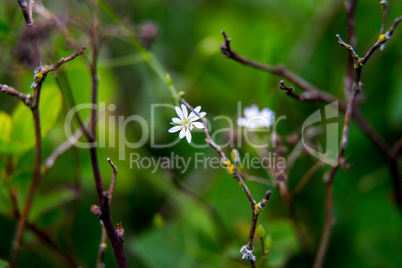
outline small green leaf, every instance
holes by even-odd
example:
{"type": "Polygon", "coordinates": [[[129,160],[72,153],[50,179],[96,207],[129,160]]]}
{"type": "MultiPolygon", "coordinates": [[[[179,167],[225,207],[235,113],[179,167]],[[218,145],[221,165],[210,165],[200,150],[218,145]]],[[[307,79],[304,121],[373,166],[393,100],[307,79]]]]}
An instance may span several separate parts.
{"type": "Polygon", "coordinates": [[[265,229],[264,228],[260,223],[257,228],[257,232],[258,236],[263,237],[265,237],[266,233],[265,229]]]}
{"type": "Polygon", "coordinates": [[[6,268],[10,267],[8,262],[4,260],[0,259],[0,268],[6,268]]]}
{"type": "Polygon", "coordinates": [[[47,213],[64,205],[76,199],[77,197],[77,192],[72,189],[62,189],[60,190],[53,190],[52,192],[42,193],[38,193],[35,198],[33,203],[32,210],[29,216],[29,220],[33,222],[37,221],[42,216],[47,213]]]}
{"type": "Polygon", "coordinates": [[[8,142],[9,140],[10,142],[12,127],[12,120],[10,116],[7,113],[0,111],[0,145],[2,141],[8,142]]]}

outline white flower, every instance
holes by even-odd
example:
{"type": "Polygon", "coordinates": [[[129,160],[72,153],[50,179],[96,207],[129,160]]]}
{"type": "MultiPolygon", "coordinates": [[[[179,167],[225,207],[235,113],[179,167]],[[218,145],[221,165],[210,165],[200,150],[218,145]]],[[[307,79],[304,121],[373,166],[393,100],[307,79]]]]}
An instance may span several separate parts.
{"type": "Polygon", "coordinates": [[[267,108],[265,108],[260,111],[257,105],[256,106],[255,104],[250,107],[248,107],[244,109],[244,113],[245,117],[241,117],[237,120],[238,125],[246,127],[250,129],[267,128],[273,124],[274,122],[275,113],[271,110],[267,108]]]}
{"type": "Polygon", "coordinates": [[[179,118],[173,116],[171,124],[175,125],[167,131],[173,133],[180,131],[179,136],[180,140],[185,137],[190,144],[192,138],[191,134],[191,130],[194,128],[199,129],[203,129],[204,127],[203,123],[199,122],[195,122],[207,114],[204,112],[200,112],[202,106],[197,106],[189,115],[186,106],[182,103],[181,108],[176,105],[175,110],[179,118]],[[200,117],[194,112],[195,110],[200,116],[200,117]]]}

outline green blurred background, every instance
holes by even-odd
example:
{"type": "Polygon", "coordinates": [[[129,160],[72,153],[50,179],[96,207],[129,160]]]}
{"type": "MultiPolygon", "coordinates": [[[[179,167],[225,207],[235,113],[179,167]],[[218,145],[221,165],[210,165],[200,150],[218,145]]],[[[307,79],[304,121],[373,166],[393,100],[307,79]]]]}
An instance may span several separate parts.
{"type": "MultiPolygon", "coordinates": [[[[121,28],[103,9],[99,9],[100,28],[104,34],[99,59],[99,102],[116,105],[115,111],[105,110],[105,118],[137,114],[151,123],[151,104],[174,104],[165,82],[158,74],[170,73],[177,91],[184,91],[187,101],[194,106],[201,105],[209,119],[222,114],[236,120],[238,101],[243,107],[255,104],[272,109],[277,116],[286,115],[277,132],[284,137],[299,131],[305,119],[325,104],[296,102],[279,90],[280,77],[244,66],[225,58],[220,52],[222,29],[232,38],[232,48],[248,58],[273,65],[282,64],[318,87],[344,100],[343,81],[348,52],[337,43],[335,33],[347,38],[347,22],[343,2],[338,0],[272,1],[253,0],[213,1],[156,0],[136,1],[105,1],[126,27],[136,34],[138,41],[145,28],[157,27],[158,33],[148,50],[151,54],[142,53],[121,32],[121,28]],[[145,63],[144,55],[153,55],[163,66],[145,63]]],[[[241,260],[240,247],[247,242],[250,220],[250,209],[246,197],[234,180],[222,169],[196,169],[191,164],[189,170],[156,170],[130,168],[129,153],[137,153],[144,157],[161,157],[175,154],[188,158],[199,152],[209,156],[217,155],[211,148],[195,149],[183,140],[173,147],[162,149],[152,148],[149,138],[143,147],[135,149],[126,148],[126,161],[119,160],[119,147],[98,148],[99,161],[105,186],[109,184],[112,171],[105,158],[111,157],[119,171],[111,209],[114,222],[122,222],[125,232],[124,245],[130,267],[247,267],[250,263],[241,260]],[[197,197],[175,187],[174,180],[178,180],[197,197]]],[[[392,199],[393,190],[387,160],[353,122],[346,155],[352,167],[347,171],[339,170],[334,185],[334,211],[336,222],[324,267],[402,267],[402,224],[401,215],[392,199]]],[[[97,200],[88,149],[71,149],[60,157],[53,168],[43,177],[29,219],[52,237],[62,248],[71,253],[87,268],[95,265],[101,230],[99,222],[88,210],[97,200]]],[[[324,190],[322,177],[330,167],[324,166],[312,178],[305,188],[294,200],[296,214],[307,234],[312,253],[303,251],[298,243],[295,231],[277,189],[271,186],[249,181],[248,185],[256,200],[261,200],[268,188],[273,190],[273,197],[258,219],[266,231],[265,241],[270,248],[268,267],[311,267],[323,226],[324,190]]],[[[1,94],[0,99],[0,123],[5,127],[6,118],[12,118],[13,138],[25,142],[12,147],[0,140],[0,259],[7,259],[16,221],[13,216],[8,192],[10,188],[17,192],[21,209],[30,182],[34,157],[32,120],[28,109],[11,97],[1,94]],[[14,168],[6,179],[10,162],[14,168]]],[[[402,30],[398,29],[383,51],[377,51],[363,69],[364,97],[360,105],[361,113],[390,145],[402,136],[402,30]]],[[[25,93],[31,93],[33,69],[27,60],[22,32],[25,27],[23,17],[16,1],[4,0],[0,2],[0,83],[8,84],[25,93]]],[[[44,132],[44,159],[66,139],[64,120],[69,109],[53,76],[49,75],[44,85],[41,103],[42,125],[44,132]]],[[[94,8],[86,1],[43,1],[43,6],[63,20],[79,44],[89,46],[87,36],[77,25],[91,23],[94,8]]],[[[356,12],[357,53],[363,55],[376,40],[381,24],[381,9],[378,1],[359,1],[356,12]]],[[[21,267],[65,267],[52,248],[43,244],[27,229],[20,259],[21,267]]],[[[90,102],[90,74],[82,59],[78,58],[62,66],[57,75],[69,81],[76,104],[90,102]]],[[[40,41],[43,63],[50,64],[74,52],[58,29],[35,13],[36,23],[44,22],[46,26],[40,41]]],[[[178,136],[168,133],[170,119],[176,115],[172,109],[155,112],[155,141],[160,144],[174,141],[178,136]]],[[[289,175],[288,183],[291,190],[316,161],[306,154],[302,154],[289,175]]],[[[390,0],[387,27],[402,14],[402,1],[390,0]]],[[[133,143],[141,138],[142,130],[139,124],[128,124],[124,135],[133,143]]],[[[109,128],[107,124],[100,123],[99,132],[120,142],[117,127],[109,128]]],[[[106,267],[116,267],[112,249],[109,245],[105,258],[106,267]]],[[[228,127],[227,122],[211,121],[212,131],[228,127]]],[[[241,154],[257,155],[253,148],[244,144],[239,150],[241,154]]],[[[194,143],[201,144],[205,137],[202,133],[193,133],[194,143]]],[[[268,178],[262,170],[247,170],[250,175],[268,178]]],[[[258,261],[262,259],[260,243],[257,239],[255,252],[258,261]]],[[[219,133],[217,143],[224,143],[228,137],[219,133]]],[[[80,115],[86,119],[89,111],[84,111],[80,115]]]]}

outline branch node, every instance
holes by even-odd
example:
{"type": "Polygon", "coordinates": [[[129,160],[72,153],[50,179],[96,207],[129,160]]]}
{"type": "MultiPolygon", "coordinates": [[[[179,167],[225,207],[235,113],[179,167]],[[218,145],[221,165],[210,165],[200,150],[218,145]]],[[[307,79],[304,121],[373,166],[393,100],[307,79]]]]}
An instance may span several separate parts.
{"type": "Polygon", "coordinates": [[[116,225],[116,230],[119,240],[120,238],[121,243],[125,242],[124,241],[124,228],[122,226],[122,222],[118,223],[116,225]]]}
{"type": "Polygon", "coordinates": [[[101,210],[97,205],[93,204],[91,207],[91,213],[99,219],[100,218],[102,214],[101,210]]]}

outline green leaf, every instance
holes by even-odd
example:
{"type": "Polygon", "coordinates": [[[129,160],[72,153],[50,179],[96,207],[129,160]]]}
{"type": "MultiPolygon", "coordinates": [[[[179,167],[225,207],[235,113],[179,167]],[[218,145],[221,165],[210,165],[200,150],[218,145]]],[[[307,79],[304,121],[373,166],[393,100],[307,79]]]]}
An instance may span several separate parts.
{"type": "Polygon", "coordinates": [[[6,268],[10,267],[8,262],[4,260],[0,259],[0,268],[6,268]]]}
{"type": "Polygon", "coordinates": [[[12,120],[10,116],[7,113],[0,111],[0,146],[3,141],[7,142],[9,141],[11,137],[12,125],[12,120]]]}
{"type": "Polygon", "coordinates": [[[70,188],[70,189],[66,188],[68,189],[52,190],[51,192],[43,193],[39,192],[35,197],[31,212],[28,219],[32,222],[36,222],[39,219],[45,214],[66,204],[76,199],[77,197],[77,192],[70,188]]]}
{"type": "MultiPolygon", "coordinates": [[[[35,143],[34,130],[32,114],[29,108],[20,102],[14,110],[10,121],[6,114],[0,115],[0,130],[5,129],[6,132],[0,134],[0,152],[17,156],[21,156],[25,152],[34,147],[35,143]]],[[[62,104],[62,96],[56,85],[51,83],[43,86],[40,101],[39,107],[41,119],[41,124],[42,138],[44,138],[48,132],[55,124],[59,114],[62,104]]]]}
{"type": "Polygon", "coordinates": [[[259,224],[257,228],[257,232],[258,236],[263,237],[265,237],[266,233],[266,232],[263,226],[261,225],[263,224],[259,224]]]}
{"type": "Polygon", "coordinates": [[[293,225],[291,221],[287,219],[283,219],[281,220],[277,220],[270,222],[269,227],[270,233],[272,237],[272,247],[270,256],[269,260],[270,266],[275,267],[279,267],[284,265],[288,259],[298,251],[298,243],[295,230],[293,225]]]}
{"type": "MultiPolygon", "coordinates": [[[[9,194],[6,188],[0,186],[0,215],[10,216],[11,218],[12,212],[12,204],[10,199],[9,194]]],[[[2,267],[1,265],[1,261],[0,263],[0,267],[2,267]]]]}

